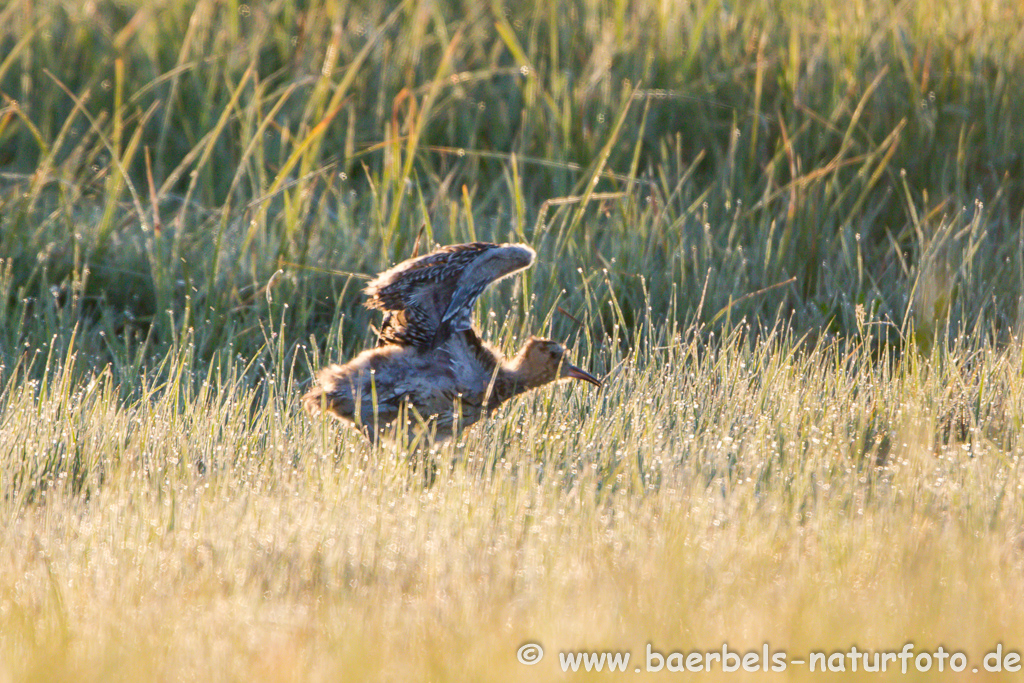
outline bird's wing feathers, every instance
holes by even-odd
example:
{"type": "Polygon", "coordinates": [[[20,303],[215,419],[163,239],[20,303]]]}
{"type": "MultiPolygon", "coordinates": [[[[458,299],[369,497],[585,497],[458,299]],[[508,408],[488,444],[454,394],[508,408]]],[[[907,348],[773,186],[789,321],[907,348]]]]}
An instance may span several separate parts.
{"type": "Polygon", "coordinates": [[[365,291],[368,296],[366,307],[385,311],[385,319],[378,344],[396,344],[431,348],[443,343],[453,332],[471,329],[473,308],[480,295],[493,282],[532,265],[535,253],[529,246],[518,244],[471,243],[443,247],[427,255],[405,261],[382,273],[369,284],[365,291]]]}

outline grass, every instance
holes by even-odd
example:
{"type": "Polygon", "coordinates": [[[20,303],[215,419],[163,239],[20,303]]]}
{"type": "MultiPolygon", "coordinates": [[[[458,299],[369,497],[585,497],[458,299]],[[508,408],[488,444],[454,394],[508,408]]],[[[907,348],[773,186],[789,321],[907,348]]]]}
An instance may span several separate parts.
{"type": "MultiPolygon", "coordinates": [[[[961,650],[975,667],[998,644],[1019,652],[1022,552],[1021,458],[1024,169],[1021,6],[1002,2],[626,2],[418,3],[68,3],[13,1],[0,8],[0,546],[0,673],[13,680],[209,679],[222,680],[542,680],[562,678],[557,653],[572,650],[645,651],[785,649],[792,659],[812,650],[961,650]],[[439,475],[431,486],[406,455],[300,414],[296,399],[314,369],[369,344],[371,315],[359,308],[362,279],[424,245],[475,239],[528,241],[539,253],[534,269],[486,294],[480,308],[485,335],[509,350],[527,333],[567,340],[580,365],[608,378],[601,392],[563,384],[520,398],[459,440],[432,451],[439,475]],[[548,653],[534,668],[516,662],[517,648],[538,641],[548,653]]],[[[813,677],[796,665],[785,676],[813,677]]]]}
{"type": "Polygon", "coordinates": [[[139,400],[123,403],[108,372],[76,387],[58,368],[45,384],[16,383],[4,393],[5,570],[2,588],[5,668],[15,680],[209,677],[215,679],[558,678],[556,652],[585,648],[629,650],[638,658],[649,641],[656,650],[758,649],[767,641],[775,651],[896,650],[912,640],[920,651],[940,646],[968,653],[974,664],[999,641],[1011,649],[1020,624],[1021,570],[1020,349],[964,348],[942,359],[917,358],[893,371],[875,362],[868,347],[804,346],[778,329],[753,348],[738,334],[707,347],[688,337],[613,368],[600,395],[572,386],[534,394],[435,454],[443,467],[429,488],[400,453],[369,449],[354,432],[336,433],[295,413],[292,381],[271,384],[262,402],[225,376],[184,397],[172,386],[143,388],[139,400]],[[543,643],[550,659],[527,672],[514,660],[516,649],[527,640],[543,643]],[[966,431],[966,440],[942,436],[945,423],[966,431]]]}

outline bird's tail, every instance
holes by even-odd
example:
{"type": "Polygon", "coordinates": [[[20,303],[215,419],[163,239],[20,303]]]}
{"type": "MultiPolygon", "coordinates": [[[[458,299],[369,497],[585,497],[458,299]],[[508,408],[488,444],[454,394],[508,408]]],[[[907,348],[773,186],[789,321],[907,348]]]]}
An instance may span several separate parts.
{"type": "Polygon", "coordinates": [[[322,387],[317,384],[312,389],[302,396],[302,404],[307,413],[312,417],[318,417],[324,407],[329,409],[330,405],[330,401],[329,397],[325,397],[325,393],[322,387]]]}
{"type": "Polygon", "coordinates": [[[302,397],[303,407],[310,416],[317,417],[324,411],[336,418],[352,421],[355,406],[351,393],[351,388],[339,379],[338,373],[340,368],[333,365],[319,372],[314,382],[314,386],[302,397]]]}

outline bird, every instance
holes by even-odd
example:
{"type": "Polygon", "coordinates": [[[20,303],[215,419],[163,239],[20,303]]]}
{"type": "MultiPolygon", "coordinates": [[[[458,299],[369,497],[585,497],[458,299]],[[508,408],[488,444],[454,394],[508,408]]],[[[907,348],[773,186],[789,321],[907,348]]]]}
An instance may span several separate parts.
{"type": "Polygon", "coordinates": [[[506,358],[497,348],[483,340],[473,323],[473,308],[483,292],[491,283],[531,267],[537,254],[526,244],[473,243],[442,246],[427,254],[406,260],[379,274],[365,289],[367,308],[384,312],[376,347],[365,350],[343,365],[332,364],[317,372],[313,387],[301,398],[305,410],[315,418],[322,413],[354,426],[374,444],[396,424],[406,426],[405,434],[429,432],[436,443],[445,440],[492,414],[501,404],[522,393],[561,379],[578,379],[600,387],[602,381],[572,363],[564,345],[552,340],[530,336],[514,357],[506,358]]]}

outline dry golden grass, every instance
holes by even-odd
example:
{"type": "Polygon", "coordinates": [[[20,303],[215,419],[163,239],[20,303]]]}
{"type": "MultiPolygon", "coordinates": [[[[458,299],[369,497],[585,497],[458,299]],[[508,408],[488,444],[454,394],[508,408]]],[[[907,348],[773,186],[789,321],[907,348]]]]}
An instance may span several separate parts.
{"type": "MultiPolygon", "coordinates": [[[[150,680],[563,680],[559,653],[587,650],[631,652],[628,678],[647,652],[773,649],[796,659],[811,651],[897,651],[912,640],[917,652],[965,651],[973,669],[993,647],[1024,648],[1024,506],[1022,494],[1024,207],[1024,4],[1012,0],[888,2],[573,0],[248,3],[214,0],[12,0],[0,6],[0,682],[150,680]],[[566,341],[582,365],[609,380],[601,392],[559,385],[522,398],[432,455],[437,475],[427,486],[422,463],[300,414],[295,400],[317,366],[348,357],[372,339],[358,292],[362,278],[408,256],[421,234],[424,242],[527,241],[539,252],[535,268],[484,295],[484,334],[507,350],[531,332],[566,341]],[[527,668],[515,656],[527,642],[544,645],[545,659],[527,668]]],[[[818,678],[795,664],[777,678],[818,678]]]]}
{"type": "MultiPolygon", "coordinates": [[[[559,651],[630,651],[639,667],[649,642],[656,651],[759,650],[766,641],[774,651],[898,650],[909,640],[921,651],[964,651],[974,667],[997,643],[1019,648],[1024,590],[1019,421],[1023,410],[1020,349],[977,348],[880,364],[864,348],[802,344],[778,329],[750,345],[740,332],[707,345],[681,338],[635,362],[616,363],[601,394],[561,385],[517,402],[464,438],[434,452],[439,474],[425,486],[421,467],[387,448],[373,450],[355,433],[312,421],[296,411],[292,386],[281,386],[259,401],[226,383],[186,402],[169,387],[125,404],[115,400],[106,374],[78,390],[62,382],[58,362],[47,394],[31,383],[10,383],[0,402],[4,529],[0,583],[0,662],[11,680],[560,680],[559,651]],[[518,663],[515,652],[526,642],[540,642],[548,655],[532,668],[518,663]],[[942,437],[951,414],[961,421],[963,440],[942,437]]],[[[810,677],[805,667],[791,666],[787,677],[810,677]]]]}

